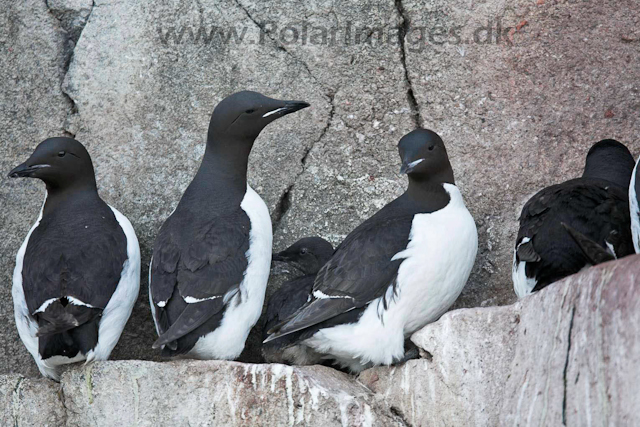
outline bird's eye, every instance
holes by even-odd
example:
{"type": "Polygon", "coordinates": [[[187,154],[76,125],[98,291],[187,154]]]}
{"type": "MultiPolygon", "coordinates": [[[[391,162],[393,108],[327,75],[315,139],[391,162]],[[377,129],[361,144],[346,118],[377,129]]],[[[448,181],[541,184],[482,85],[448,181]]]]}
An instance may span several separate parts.
{"type": "Polygon", "coordinates": [[[245,113],[247,114],[251,114],[256,111],[255,110],[255,109],[248,109],[250,110],[246,110],[245,113]]]}
{"type": "Polygon", "coordinates": [[[436,146],[431,146],[427,149],[430,151],[433,151],[435,147],[436,146]]]}
{"type": "Polygon", "coordinates": [[[307,248],[301,248],[300,250],[300,254],[303,255],[307,253],[308,252],[307,248]]]}
{"type": "Polygon", "coordinates": [[[65,151],[61,151],[57,153],[58,157],[63,157],[67,154],[66,153],[65,151]]]}

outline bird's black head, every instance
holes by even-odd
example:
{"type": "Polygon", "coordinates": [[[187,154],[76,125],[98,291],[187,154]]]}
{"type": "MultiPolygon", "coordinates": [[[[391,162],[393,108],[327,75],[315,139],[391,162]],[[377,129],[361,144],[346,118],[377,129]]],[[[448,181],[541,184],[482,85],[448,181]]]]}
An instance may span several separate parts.
{"type": "Polygon", "coordinates": [[[95,176],[91,159],[85,147],[79,142],[71,138],[63,137],[48,138],[38,145],[27,161],[13,169],[8,176],[12,178],[23,177],[38,178],[45,182],[48,189],[62,189],[80,185],[88,185],[95,188],[95,176]]]}
{"type": "Polygon", "coordinates": [[[286,249],[278,253],[273,255],[273,261],[280,261],[291,265],[299,269],[305,274],[316,274],[333,255],[334,249],[329,242],[319,237],[309,237],[301,239],[286,249]]]}
{"type": "Polygon", "coordinates": [[[305,101],[284,101],[270,98],[254,91],[241,91],[227,97],[216,106],[212,115],[209,127],[208,136],[209,141],[224,140],[253,142],[268,124],[279,118],[309,106],[305,101]]]}
{"type": "Polygon", "coordinates": [[[403,137],[399,142],[398,147],[402,163],[400,173],[408,174],[411,179],[422,181],[428,181],[438,183],[449,183],[454,184],[454,178],[453,173],[444,144],[440,136],[431,130],[421,129],[416,129],[403,137]]]}
{"type": "Polygon", "coordinates": [[[613,139],[606,139],[598,142],[592,146],[587,155],[583,177],[603,179],[613,182],[625,188],[628,188],[635,163],[634,159],[627,147],[623,144],[613,139]]]}

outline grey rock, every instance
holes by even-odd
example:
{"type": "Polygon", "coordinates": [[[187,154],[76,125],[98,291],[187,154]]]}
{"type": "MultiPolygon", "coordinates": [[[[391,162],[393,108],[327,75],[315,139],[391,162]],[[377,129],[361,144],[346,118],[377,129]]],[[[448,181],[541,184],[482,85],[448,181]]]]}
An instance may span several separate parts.
{"type": "Polygon", "coordinates": [[[60,397],[58,384],[46,379],[33,379],[25,378],[19,375],[0,375],[0,425],[5,426],[23,427],[38,426],[57,426],[64,425],[66,418],[66,412],[60,397]]]}
{"type": "Polygon", "coordinates": [[[150,426],[275,426],[294,425],[317,426],[377,426],[398,425],[396,417],[384,407],[377,407],[370,391],[346,375],[325,367],[292,367],[281,365],[250,365],[234,362],[182,360],[166,363],[135,361],[119,361],[99,363],[85,369],[73,369],[63,374],[62,385],[65,406],[68,410],[67,426],[102,426],[125,425],[150,426]]]}
{"type": "Polygon", "coordinates": [[[640,269],[640,256],[633,256],[596,267],[554,285],[554,289],[522,302],[520,326],[515,337],[516,345],[510,375],[504,384],[505,390],[500,420],[504,424],[522,424],[539,420],[539,424],[594,425],[639,425],[640,415],[636,409],[640,390],[640,347],[638,343],[640,319],[640,290],[637,279],[640,269]]]}
{"type": "Polygon", "coordinates": [[[436,425],[639,425],[640,417],[635,409],[640,388],[640,348],[638,342],[640,319],[640,292],[636,279],[640,271],[640,255],[595,267],[557,283],[511,306],[457,310],[444,315],[441,319],[413,335],[412,340],[421,350],[423,359],[411,361],[398,368],[374,368],[361,374],[358,380],[375,392],[380,400],[387,404],[411,426],[436,425]]]}
{"type": "Polygon", "coordinates": [[[47,6],[51,12],[58,20],[63,28],[67,33],[69,38],[73,44],[70,48],[74,47],[78,40],[93,8],[93,0],[46,0],[47,6]]]}
{"type": "Polygon", "coordinates": [[[485,426],[498,425],[505,383],[509,374],[515,350],[512,337],[517,329],[519,316],[513,306],[503,307],[477,308],[456,310],[445,315],[437,322],[427,326],[412,337],[412,341],[419,347],[422,359],[410,361],[401,366],[388,368],[384,367],[374,368],[360,374],[359,381],[370,388],[387,404],[403,417],[409,425],[419,426],[438,425],[470,425],[485,426]]]}

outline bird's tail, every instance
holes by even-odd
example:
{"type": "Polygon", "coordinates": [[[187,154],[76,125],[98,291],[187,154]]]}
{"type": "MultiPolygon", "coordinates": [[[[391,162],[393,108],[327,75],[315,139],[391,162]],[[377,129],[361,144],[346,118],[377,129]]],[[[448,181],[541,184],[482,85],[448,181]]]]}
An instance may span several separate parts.
{"type": "Polygon", "coordinates": [[[61,298],[48,305],[44,311],[36,313],[35,317],[38,323],[38,329],[37,333],[40,355],[44,359],[54,356],[74,357],[79,351],[85,353],[94,348],[97,342],[100,317],[102,310],[84,305],[70,304],[66,298],[61,298]]]}

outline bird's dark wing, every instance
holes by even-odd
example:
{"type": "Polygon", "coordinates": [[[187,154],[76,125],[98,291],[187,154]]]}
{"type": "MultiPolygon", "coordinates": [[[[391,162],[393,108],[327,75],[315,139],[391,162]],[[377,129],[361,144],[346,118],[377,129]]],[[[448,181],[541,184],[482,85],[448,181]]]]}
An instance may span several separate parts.
{"type": "Polygon", "coordinates": [[[157,347],[171,343],[197,328],[214,315],[220,312],[239,290],[248,262],[246,254],[249,248],[250,219],[239,206],[235,211],[225,216],[212,219],[201,225],[191,224],[183,219],[170,217],[163,226],[155,242],[151,270],[150,290],[155,310],[155,319],[159,329],[160,336],[153,347],[157,347]],[[185,229],[196,230],[185,238],[185,229]]]}
{"type": "Polygon", "coordinates": [[[409,240],[413,214],[408,214],[388,217],[375,216],[366,221],[353,231],[340,245],[329,262],[321,269],[316,277],[311,298],[294,317],[284,324],[278,326],[270,332],[274,333],[269,340],[304,329],[355,309],[361,308],[379,297],[384,296],[383,303],[386,307],[388,303],[387,297],[395,294],[395,281],[402,259],[391,260],[394,256],[406,248],[409,240]],[[393,292],[386,294],[391,285],[393,292]]]}
{"type": "Polygon", "coordinates": [[[610,261],[615,259],[615,254],[613,254],[586,236],[565,223],[561,223],[579,247],[592,265],[596,265],[605,262],[610,261]]]}
{"type": "Polygon", "coordinates": [[[522,210],[519,220],[520,226],[516,242],[517,255],[523,257],[523,261],[533,262],[539,261],[540,257],[533,246],[531,242],[532,237],[536,235],[538,231],[544,222],[551,208],[557,201],[561,192],[560,186],[550,186],[540,191],[527,201],[522,210]],[[526,237],[528,241],[522,242],[526,237]],[[520,252],[520,247],[522,247],[522,252],[520,252]]]}
{"type": "Polygon", "coordinates": [[[529,241],[522,241],[517,245],[516,250],[517,257],[519,261],[530,262],[537,262],[541,259],[540,255],[536,252],[532,241],[528,240],[529,241]]]}

